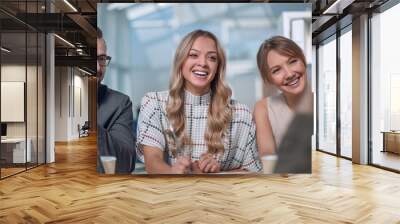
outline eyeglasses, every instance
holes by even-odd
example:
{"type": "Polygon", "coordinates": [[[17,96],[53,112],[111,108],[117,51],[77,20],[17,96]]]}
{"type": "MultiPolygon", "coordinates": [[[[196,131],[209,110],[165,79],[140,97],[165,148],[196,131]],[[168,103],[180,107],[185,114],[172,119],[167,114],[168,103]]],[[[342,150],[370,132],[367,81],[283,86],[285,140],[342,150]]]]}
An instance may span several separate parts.
{"type": "Polygon", "coordinates": [[[108,66],[111,60],[111,56],[104,55],[101,55],[97,56],[97,62],[100,64],[98,65],[104,66],[108,66]]]}

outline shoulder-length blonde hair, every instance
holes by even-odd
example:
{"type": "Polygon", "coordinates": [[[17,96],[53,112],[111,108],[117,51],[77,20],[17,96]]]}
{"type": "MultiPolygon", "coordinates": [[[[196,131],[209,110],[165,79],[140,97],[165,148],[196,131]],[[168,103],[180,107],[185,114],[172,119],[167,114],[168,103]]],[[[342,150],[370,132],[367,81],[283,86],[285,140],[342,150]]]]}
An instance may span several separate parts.
{"type": "MultiPolygon", "coordinates": [[[[169,91],[169,97],[166,109],[168,118],[175,131],[175,133],[179,141],[185,144],[191,144],[191,140],[187,136],[185,129],[185,104],[184,100],[185,96],[184,90],[185,84],[185,80],[182,73],[182,67],[189,54],[190,49],[197,38],[202,37],[206,37],[212,39],[215,43],[217,51],[217,60],[218,64],[217,71],[214,78],[211,83],[211,101],[208,109],[207,128],[204,136],[208,149],[208,153],[216,153],[224,151],[223,139],[226,131],[232,118],[232,114],[230,106],[231,89],[229,87],[225,82],[226,58],[224,51],[215,35],[210,32],[202,30],[195,30],[186,35],[179,44],[174,56],[169,91]]],[[[176,148],[171,148],[172,153],[176,154],[176,148]]]]}
{"type": "Polygon", "coordinates": [[[304,54],[300,47],[292,40],[282,36],[274,36],[264,41],[261,45],[257,54],[257,62],[258,68],[260,72],[261,77],[265,83],[269,83],[269,76],[270,76],[269,72],[270,68],[268,67],[267,56],[270,51],[274,50],[280,54],[284,55],[289,57],[298,58],[303,62],[304,66],[306,66],[306,62],[304,54]]]}

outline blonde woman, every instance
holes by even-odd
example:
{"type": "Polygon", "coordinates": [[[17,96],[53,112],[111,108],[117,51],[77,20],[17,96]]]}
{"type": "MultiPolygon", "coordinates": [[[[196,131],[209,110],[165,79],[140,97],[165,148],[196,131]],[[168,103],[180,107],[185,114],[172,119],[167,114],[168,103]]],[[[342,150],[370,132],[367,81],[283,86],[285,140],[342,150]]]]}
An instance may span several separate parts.
{"type": "Polygon", "coordinates": [[[225,54],[215,35],[207,31],[195,30],[185,36],[178,46],[174,58],[169,91],[148,93],[143,97],[139,116],[138,129],[137,148],[138,158],[143,161],[147,172],[167,174],[174,173],[214,173],[224,171],[241,171],[260,172],[262,168],[255,142],[255,128],[250,110],[246,106],[231,99],[231,90],[224,81],[226,64],[225,54]]]}
{"type": "Polygon", "coordinates": [[[305,57],[301,49],[296,43],[289,39],[281,36],[275,36],[265,41],[260,47],[257,56],[257,63],[261,76],[265,83],[276,87],[280,90],[280,94],[268,97],[260,100],[256,103],[254,111],[254,118],[256,123],[257,135],[257,143],[260,156],[272,155],[276,153],[276,149],[280,144],[294,116],[295,112],[308,112],[312,110],[312,100],[311,91],[307,83],[306,62],[305,57]]]}

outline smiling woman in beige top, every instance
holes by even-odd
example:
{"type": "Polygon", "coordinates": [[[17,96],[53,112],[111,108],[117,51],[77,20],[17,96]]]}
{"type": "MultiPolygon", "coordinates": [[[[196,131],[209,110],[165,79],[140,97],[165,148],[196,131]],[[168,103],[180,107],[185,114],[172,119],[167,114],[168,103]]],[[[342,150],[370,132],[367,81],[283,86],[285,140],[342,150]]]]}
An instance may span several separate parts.
{"type": "Polygon", "coordinates": [[[265,83],[276,87],[280,90],[279,94],[261,99],[256,103],[254,111],[254,117],[256,124],[256,128],[257,144],[260,156],[275,154],[290,123],[294,116],[294,112],[300,100],[308,88],[307,82],[306,65],[305,57],[301,49],[296,43],[289,39],[281,36],[275,36],[263,42],[259,49],[257,56],[257,63],[262,78],[265,83]]]}

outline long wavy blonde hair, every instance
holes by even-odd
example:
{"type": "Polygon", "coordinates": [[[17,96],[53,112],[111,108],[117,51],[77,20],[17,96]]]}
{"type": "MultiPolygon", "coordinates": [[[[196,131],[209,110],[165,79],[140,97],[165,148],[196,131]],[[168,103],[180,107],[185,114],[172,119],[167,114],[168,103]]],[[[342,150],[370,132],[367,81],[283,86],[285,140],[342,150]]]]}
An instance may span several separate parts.
{"type": "MultiPolygon", "coordinates": [[[[208,147],[208,152],[213,154],[223,152],[224,148],[223,139],[232,117],[232,113],[230,105],[230,100],[232,92],[228,85],[225,82],[226,58],[225,53],[215,35],[210,32],[202,30],[195,30],[186,35],[179,44],[174,57],[169,90],[169,97],[166,109],[168,118],[172,126],[179,141],[186,145],[190,145],[191,141],[185,130],[185,94],[184,90],[185,86],[185,80],[182,73],[182,67],[189,54],[190,49],[197,38],[202,37],[206,37],[212,39],[215,43],[217,50],[217,58],[218,64],[217,71],[214,78],[211,83],[211,101],[208,110],[207,129],[204,135],[205,140],[208,147]]],[[[174,155],[176,152],[176,147],[172,147],[171,150],[174,155]]]]}

